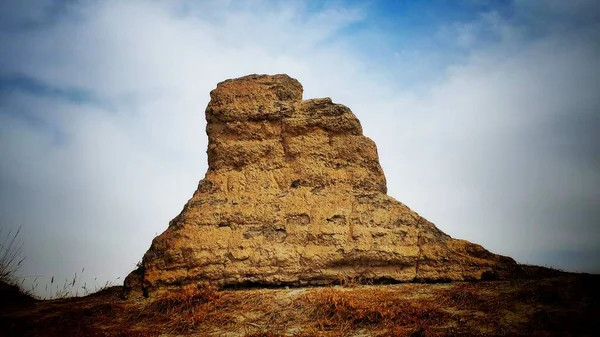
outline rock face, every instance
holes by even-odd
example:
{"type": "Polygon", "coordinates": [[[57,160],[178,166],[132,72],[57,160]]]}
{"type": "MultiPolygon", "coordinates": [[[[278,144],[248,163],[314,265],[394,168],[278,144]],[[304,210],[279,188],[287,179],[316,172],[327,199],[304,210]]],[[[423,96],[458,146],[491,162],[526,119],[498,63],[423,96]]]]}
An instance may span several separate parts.
{"type": "Polygon", "coordinates": [[[403,204],[386,195],[386,180],[379,162],[375,143],[363,135],[360,122],[347,106],[333,103],[329,98],[302,100],[302,85],[286,75],[252,75],[222,82],[211,93],[211,100],[206,110],[209,170],[180,214],[171,221],[167,230],[153,240],[140,268],[126,279],[126,286],[132,289],[142,287],[146,293],[198,283],[209,283],[221,286],[252,285],[297,285],[334,283],[349,279],[409,282],[427,282],[510,277],[518,266],[512,259],[490,253],[480,246],[466,241],[453,239],[403,204]]]}

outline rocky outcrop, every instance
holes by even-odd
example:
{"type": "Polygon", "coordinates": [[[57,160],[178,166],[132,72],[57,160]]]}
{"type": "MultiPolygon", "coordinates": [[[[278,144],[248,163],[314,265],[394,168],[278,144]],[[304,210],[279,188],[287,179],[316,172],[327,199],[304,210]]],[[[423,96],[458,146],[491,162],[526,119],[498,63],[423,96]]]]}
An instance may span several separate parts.
{"type": "Polygon", "coordinates": [[[206,110],[208,145],[208,172],[180,214],[171,221],[166,231],[154,239],[143,259],[143,266],[127,278],[126,287],[142,288],[147,292],[199,283],[209,283],[221,286],[330,284],[348,279],[408,282],[466,280],[509,277],[517,267],[512,259],[490,253],[480,246],[466,241],[453,239],[415,212],[386,194],[386,180],[379,162],[375,143],[363,135],[360,122],[347,106],[333,103],[329,98],[302,100],[302,85],[286,75],[252,75],[222,82],[211,93],[211,100],[206,110]]]}

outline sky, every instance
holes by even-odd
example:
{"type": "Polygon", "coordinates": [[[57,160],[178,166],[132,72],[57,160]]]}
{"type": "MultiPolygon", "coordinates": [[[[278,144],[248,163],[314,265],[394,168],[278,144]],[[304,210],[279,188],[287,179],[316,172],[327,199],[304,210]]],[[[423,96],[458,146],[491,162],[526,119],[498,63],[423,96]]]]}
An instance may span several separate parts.
{"type": "Polygon", "coordinates": [[[600,273],[600,2],[593,0],[546,0],[300,1],[241,0],[99,1],[0,0],[0,224],[4,234],[21,226],[24,262],[18,274],[42,297],[54,295],[44,287],[53,278],[71,280],[75,273],[89,289],[107,282],[118,284],[134,269],[156,235],[164,231],[193,193],[207,168],[204,110],[209,100],[209,93],[219,81],[255,73],[287,73],[304,85],[304,98],[328,97],[351,108],[363,124],[364,134],[375,141],[388,184],[388,194],[412,208],[453,237],[478,243],[495,253],[511,256],[520,263],[543,265],[571,271],[600,273]]]}

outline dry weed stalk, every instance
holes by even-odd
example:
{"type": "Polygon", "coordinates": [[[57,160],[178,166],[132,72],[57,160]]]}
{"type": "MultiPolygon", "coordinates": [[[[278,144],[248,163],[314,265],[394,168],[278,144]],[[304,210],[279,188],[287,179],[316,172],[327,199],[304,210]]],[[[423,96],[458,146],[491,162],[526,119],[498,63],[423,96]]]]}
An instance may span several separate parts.
{"type": "MultiPolygon", "coordinates": [[[[13,235],[12,229],[7,233],[4,240],[0,245],[0,281],[10,284],[17,284],[16,273],[21,266],[25,258],[21,258],[23,246],[23,242],[19,243],[17,239],[21,230],[20,226],[13,235]]],[[[2,228],[0,228],[0,236],[2,233],[2,228]]]]}

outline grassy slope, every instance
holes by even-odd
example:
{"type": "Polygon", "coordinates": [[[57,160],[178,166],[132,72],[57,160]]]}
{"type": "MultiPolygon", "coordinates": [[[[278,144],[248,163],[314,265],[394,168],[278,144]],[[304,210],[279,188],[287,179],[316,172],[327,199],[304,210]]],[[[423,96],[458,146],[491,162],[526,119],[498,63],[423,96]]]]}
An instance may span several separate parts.
{"type": "Polygon", "coordinates": [[[596,335],[596,322],[600,316],[600,275],[564,275],[525,280],[440,284],[365,285],[312,288],[223,290],[203,288],[169,293],[164,297],[147,299],[131,296],[128,300],[121,299],[121,287],[114,287],[88,297],[24,303],[20,306],[0,304],[0,336],[175,336],[180,335],[193,336],[408,336],[501,335],[596,335]]]}

